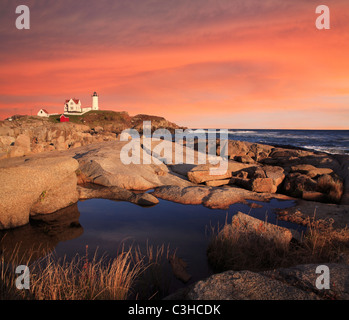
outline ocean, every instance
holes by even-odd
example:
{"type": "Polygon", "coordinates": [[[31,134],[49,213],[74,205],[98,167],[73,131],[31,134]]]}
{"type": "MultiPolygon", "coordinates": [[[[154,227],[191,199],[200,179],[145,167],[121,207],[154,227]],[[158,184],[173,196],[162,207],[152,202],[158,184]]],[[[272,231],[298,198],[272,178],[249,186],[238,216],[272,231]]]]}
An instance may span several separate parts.
{"type": "Polygon", "coordinates": [[[349,130],[278,130],[274,129],[270,130],[266,129],[229,129],[229,139],[232,140],[244,141],[272,145],[277,145],[297,147],[324,152],[332,154],[349,154],[349,130]]]}

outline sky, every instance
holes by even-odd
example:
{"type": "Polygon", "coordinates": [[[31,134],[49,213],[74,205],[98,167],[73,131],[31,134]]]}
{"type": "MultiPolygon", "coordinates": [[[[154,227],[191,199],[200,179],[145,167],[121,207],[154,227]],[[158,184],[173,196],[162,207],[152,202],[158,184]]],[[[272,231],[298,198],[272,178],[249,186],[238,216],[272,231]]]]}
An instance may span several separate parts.
{"type": "Polygon", "coordinates": [[[91,106],[93,91],[99,93],[99,105],[102,110],[127,111],[131,116],[142,113],[161,116],[180,125],[195,128],[296,129],[349,129],[349,0],[306,0],[73,0],[20,0],[0,0],[0,120],[15,114],[35,114],[43,107],[51,113],[62,113],[65,99],[80,98],[83,107],[91,106]],[[330,30],[318,30],[314,24],[318,16],[314,9],[323,3],[330,8],[330,30]],[[18,5],[27,5],[30,10],[30,30],[17,30],[15,23],[18,16],[15,11],[18,5]]]}

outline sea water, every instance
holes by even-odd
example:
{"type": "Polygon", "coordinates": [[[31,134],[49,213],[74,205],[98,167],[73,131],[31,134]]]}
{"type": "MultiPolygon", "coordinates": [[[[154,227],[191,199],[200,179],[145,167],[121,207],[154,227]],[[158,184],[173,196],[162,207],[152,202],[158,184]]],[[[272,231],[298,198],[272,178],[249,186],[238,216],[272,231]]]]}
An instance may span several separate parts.
{"type": "MultiPolygon", "coordinates": [[[[278,146],[286,146],[303,148],[333,154],[349,154],[349,130],[288,130],[266,129],[229,129],[229,140],[234,140],[278,146]]],[[[191,129],[192,131],[197,130],[197,132],[207,132],[208,129],[191,129]]]]}
{"type": "Polygon", "coordinates": [[[286,145],[335,154],[349,154],[349,130],[241,130],[229,129],[229,139],[232,140],[246,141],[256,143],[272,145],[286,145]]]}

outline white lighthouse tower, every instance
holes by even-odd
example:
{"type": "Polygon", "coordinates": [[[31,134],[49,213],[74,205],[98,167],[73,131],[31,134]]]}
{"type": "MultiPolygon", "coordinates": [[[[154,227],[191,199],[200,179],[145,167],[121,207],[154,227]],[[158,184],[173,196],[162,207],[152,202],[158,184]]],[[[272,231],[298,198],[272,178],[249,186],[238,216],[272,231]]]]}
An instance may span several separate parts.
{"type": "Polygon", "coordinates": [[[92,96],[92,110],[99,110],[98,101],[98,95],[95,91],[94,94],[92,96]]]}

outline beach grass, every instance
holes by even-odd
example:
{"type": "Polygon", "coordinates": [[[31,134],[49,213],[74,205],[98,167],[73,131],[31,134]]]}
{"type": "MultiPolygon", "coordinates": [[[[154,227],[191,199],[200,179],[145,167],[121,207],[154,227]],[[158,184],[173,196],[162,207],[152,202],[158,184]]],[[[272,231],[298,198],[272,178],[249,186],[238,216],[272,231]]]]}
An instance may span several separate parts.
{"type": "Polygon", "coordinates": [[[319,190],[326,195],[328,201],[334,203],[340,203],[341,198],[343,194],[343,183],[339,177],[335,176],[334,177],[330,175],[323,175],[319,177],[317,184],[319,190]]]}
{"type": "Polygon", "coordinates": [[[65,257],[61,259],[57,258],[54,253],[49,253],[42,258],[32,261],[30,255],[25,262],[18,257],[18,250],[14,250],[10,258],[5,261],[3,254],[0,258],[0,300],[107,300],[148,299],[165,294],[167,288],[164,284],[162,271],[162,267],[169,253],[169,249],[162,246],[155,248],[148,246],[144,254],[139,247],[126,249],[122,246],[115,259],[108,259],[106,255],[99,256],[96,251],[92,257],[89,256],[88,247],[86,247],[86,254],[82,256],[77,255],[69,260],[65,257]],[[16,279],[19,275],[15,271],[19,264],[28,266],[30,271],[30,285],[28,290],[17,290],[16,285],[16,279]]]}
{"type": "Polygon", "coordinates": [[[329,221],[315,220],[315,217],[311,219],[309,218],[307,230],[300,241],[294,239],[286,246],[284,242],[280,243],[274,240],[270,240],[262,238],[250,237],[242,232],[232,232],[231,224],[227,223],[221,229],[211,227],[211,239],[207,251],[208,260],[215,272],[222,272],[228,270],[240,270],[261,271],[272,269],[292,266],[301,264],[316,263],[344,262],[348,263],[349,251],[349,231],[347,228],[341,229],[334,229],[332,226],[333,222],[329,221]]]}

